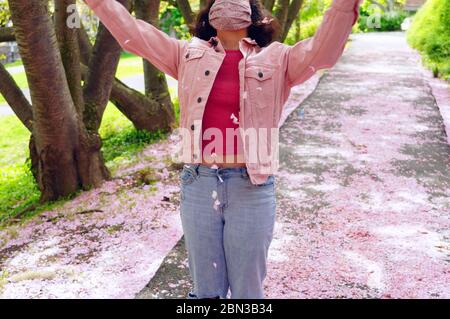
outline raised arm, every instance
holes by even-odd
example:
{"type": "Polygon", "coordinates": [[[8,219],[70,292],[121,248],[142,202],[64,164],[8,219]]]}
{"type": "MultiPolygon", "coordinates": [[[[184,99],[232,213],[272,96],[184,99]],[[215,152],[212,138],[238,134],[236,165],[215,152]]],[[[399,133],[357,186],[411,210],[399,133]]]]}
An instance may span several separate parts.
{"type": "Polygon", "coordinates": [[[185,44],[188,42],[184,40],[179,40],[169,36],[165,33],[152,25],[142,20],[133,17],[124,6],[114,0],[85,0],[86,4],[91,8],[118,42],[123,49],[146,59],[158,69],[176,79],[178,79],[178,72],[179,64],[185,44]]]}
{"type": "Polygon", "coordinates": [[[342,54],[347,40],[356,21],[359,15],[359,7],[361,0],[334,0],[330,7],[325,13],[323,20],[314,37],[309,38],[287,47],[286,54],[287,63],[286,78],[287,84],[291,87],[302,83],[310,78],[317,70],[332,67],[337,61],[342,54]]]}

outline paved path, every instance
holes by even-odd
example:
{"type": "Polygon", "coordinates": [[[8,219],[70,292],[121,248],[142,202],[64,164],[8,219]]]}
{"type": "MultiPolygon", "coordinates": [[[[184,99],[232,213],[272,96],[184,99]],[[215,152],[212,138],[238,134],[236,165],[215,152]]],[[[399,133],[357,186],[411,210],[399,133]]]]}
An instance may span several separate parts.
{"type": "MultiPolygon", "coordinates": [[[[282,298],[450,298],[450,152],[443,120],[419,63],[418,56],[407,46],[403,33],[373,33],[352,36],[353,40],[339,63],[322,78],[317,89],[303,104],[306,110],[304,119],[296,111],[288,118],[281,132],[282,147],[280,152],[282,168],[278,175],[277,186],[278,215],[274,240],[271,247],[268,274],[265,284],[267,297],[282,298]]],[[[163,298],[184,296],[190,288],[184,244],[181,240],[166,258],[156,274],[137,298],[163,298]]]]}

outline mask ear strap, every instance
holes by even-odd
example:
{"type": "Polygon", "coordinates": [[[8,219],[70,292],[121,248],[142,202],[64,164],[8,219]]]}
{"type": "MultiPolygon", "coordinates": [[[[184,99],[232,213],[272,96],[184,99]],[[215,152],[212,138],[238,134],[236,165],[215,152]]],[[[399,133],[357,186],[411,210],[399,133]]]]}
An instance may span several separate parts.
{"type": "Polygon", "coordinates": [[[264,19],[259,23],[264,24],[270,24],[274,19],[275,18],[271,18],[269,19],[268,17],[264,17],[264,19]]]}

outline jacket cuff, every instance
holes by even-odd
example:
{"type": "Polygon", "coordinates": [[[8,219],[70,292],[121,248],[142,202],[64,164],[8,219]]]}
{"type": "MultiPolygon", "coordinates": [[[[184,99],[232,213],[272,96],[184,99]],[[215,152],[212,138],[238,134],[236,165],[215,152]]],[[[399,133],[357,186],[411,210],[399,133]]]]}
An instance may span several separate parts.
{"type": "Polygon", "coordinates": [[[350,12],[355,11],[357,7],[358,8],[361,1],[362,0],[334,0],[331,6],[335,9],[340,10],[338,11],[350,12]]]}

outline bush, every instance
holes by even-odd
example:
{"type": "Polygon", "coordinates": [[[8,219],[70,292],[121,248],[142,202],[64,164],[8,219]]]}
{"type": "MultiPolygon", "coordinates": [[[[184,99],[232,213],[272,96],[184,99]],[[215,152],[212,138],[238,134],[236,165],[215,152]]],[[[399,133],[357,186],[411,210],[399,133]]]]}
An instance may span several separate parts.
{"type": "Polygon", "coordinates": [[[377,32],[388,31],[397,31],[401,30],[401,25],[406,17],[408,17],[408,13],[401,11],[395,11],[387,13],[378,13],[379,17],[379,27],[371,25],[375,22],[371,15],[366,12],[362,11],[359,18],[358,23],[358,29],[364,32],[369,32],[373,31],[377,32]]]}
{"type": "Polygon", "coordinates": [[[301,25],[300,30],[301,39],[305,39],[314,36],[321,23],[323,19],[323,16],[317,16],[319,17],[315,17],[301,25]]]}
{"type": "Polygon", "coordinates": [[[410,28],[407,33],[407,39],[410,45],[422,53],[424,63],[428,67],[433,70],[436,76],[440,76],[450,81],[450,7],[446,1],[436,0],[428,0],[422,8],[417,13],[414,17],[410,28]]]}

